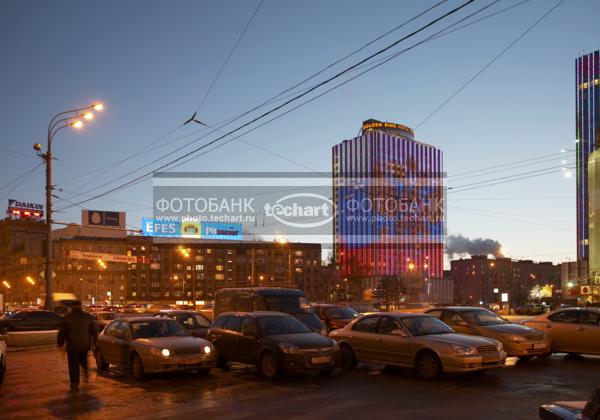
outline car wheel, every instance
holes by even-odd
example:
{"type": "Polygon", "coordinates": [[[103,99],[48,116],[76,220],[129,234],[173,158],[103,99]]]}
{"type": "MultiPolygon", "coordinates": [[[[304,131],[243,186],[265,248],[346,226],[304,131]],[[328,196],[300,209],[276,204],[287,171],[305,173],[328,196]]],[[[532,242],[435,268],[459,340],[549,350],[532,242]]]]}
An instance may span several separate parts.
{"type": "Polygon", "coordinates": [[[425,351],[418,356],[416,363],[416,369],[419,376],[424,379],[434,379],[440,376],[443,372],[442,365],[437,355],[430,351],[425,351]]]}
{"type": "Polygon", "coordinates": [[[270,351],[267,351],[262,354],[260,361],[260,364],[259,368],[261,376],[267,379],[273,379],[278,375],[279,371],[278,361],[275,357],[270,351]]]}
{"type": "Polygon", "coordinates": [[[13,328],[9,326],[4,326],[0,327],[0,335],[6,335],[8,333],[13,331],[13,328]]]}
{"type": "Polygon", "coordinates": [[[130,373],[131,377],[137,380],[139,380],[143,379],[144,375],[144,370],[143,365],[141,359],[138,354],[133,354],[131,358],[130,373]]]}
{"type": "Polygon", "coordinates": [[[200,368],[202,369],[198,369],[197,372],[200,375],[208,375],[210,373],[211,369],[212,368],[200,368]]]}
{"type": "Polygon", "coordinates": [[[106,371],[109,367],[109,363],[105,360],[101,351],[98,347],[94,353],[95,361],[96,359],[97,370],[101,372],[106,371]]]}
{"type": "Polygon", "coordinates": [[[354,369],[358,363],[354,352],[350,345],[344,343],[340,344],[341,350],[341,356],[342,366],[347,369],[354,369]]]}

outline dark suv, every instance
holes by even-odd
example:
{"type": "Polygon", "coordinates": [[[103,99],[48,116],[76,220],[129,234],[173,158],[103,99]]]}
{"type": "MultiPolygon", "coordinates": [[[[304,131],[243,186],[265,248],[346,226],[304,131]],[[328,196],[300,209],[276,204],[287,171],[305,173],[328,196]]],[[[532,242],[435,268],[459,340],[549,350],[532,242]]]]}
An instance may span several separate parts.
{"type": "Polygon", "coordinates": [[[55,330],[59,328],[62,322],[61,316],[52,311],[38,310],[24,310],[13,313],[6,317],[0,319],[0,335],[2,335],[12,331],[23,331],[46,330],[55,330]]]}
{"type": "Polygon", "coordinates": [[[196,311],[178,310],[163,310],[153,316],[157,317],[170,318],[175,320],[187,329],[190,335],[201,338],[206,338],[208,330],[211,326],[211,322],[202,314],[196,311]]]}
{"type": "Polygon", "coordinates": [[[291,315],[279,312],[264,311],[251,313],[237,312],[224,313],[217,317],[208,333],[208,338],[218,349],[220,367],[225,368],[230,361],[251,364],[257,366],[261,375],[269,379],[276,377],[281,371],[308,370],[315,370],[323,374],[329,374],[334,370],[340,346],[333,340],[311,331],[308,327],[291,315]]]}

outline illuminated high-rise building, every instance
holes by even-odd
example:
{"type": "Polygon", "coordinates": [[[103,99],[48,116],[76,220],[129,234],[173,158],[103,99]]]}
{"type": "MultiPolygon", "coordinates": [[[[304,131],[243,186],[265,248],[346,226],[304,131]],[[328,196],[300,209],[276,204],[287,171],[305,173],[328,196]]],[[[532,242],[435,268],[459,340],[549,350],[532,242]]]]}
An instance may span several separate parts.
{"type": "Polygon", "coordinates": [[[363,122],[361,135],[333,146],[332,155],[333,177],[333,201],[336,206],[334,218],[334,248],[336,263],[341,275],[381,279],[410,277],[424,280],[443,277],[443,261],[445,234],[444,212],[443,160],[442,151],[430,145],[414,140],[413,130],[403,125],[372,120],[363,122]]]}
{"type": "Polygon", "coordinates": [[[587,263],[589,256],[589,201],[590,203],[588,184],[588,160],[590,155],[600,144],[600,103],[599,96],[600,88],[599,84],[600,74],[600,51],[584,55],[576,59],[576,160],[577,182],[577,256],[578,264],[581,268],[579,277],[587,277],[587,263]]]}

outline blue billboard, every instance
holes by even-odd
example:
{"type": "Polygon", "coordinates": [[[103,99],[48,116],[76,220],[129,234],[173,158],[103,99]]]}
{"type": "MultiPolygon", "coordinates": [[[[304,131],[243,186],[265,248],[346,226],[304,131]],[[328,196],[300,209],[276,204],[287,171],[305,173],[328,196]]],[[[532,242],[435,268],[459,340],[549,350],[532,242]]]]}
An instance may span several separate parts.
{"type": "Polygon", "coordinates": [[[182,222],[177,220],[161,220],[149,218],[142,218],[142,234],[146,236],[180,238],[191,238],[221,240],[243,240],[243,231],[242,224],[238,223],[229,224],[225,223],[199,222],[187,221],[182,222]]]}

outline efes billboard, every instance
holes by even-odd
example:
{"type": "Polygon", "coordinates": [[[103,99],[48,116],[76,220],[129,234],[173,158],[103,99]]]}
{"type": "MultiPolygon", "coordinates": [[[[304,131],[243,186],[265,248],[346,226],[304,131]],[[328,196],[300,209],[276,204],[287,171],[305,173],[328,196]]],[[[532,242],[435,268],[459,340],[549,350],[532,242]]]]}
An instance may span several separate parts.
{"type": "Polygon", "coordinates": [[[144,236],[149,236],[171,238],[190,238],[203,239],[226,240],[242,240],[243,236],[242,224],[234,223],[219,223],[190,221],[168,220],[163,220],[148,218],[142,218],[142,232],[144,236]]]}

